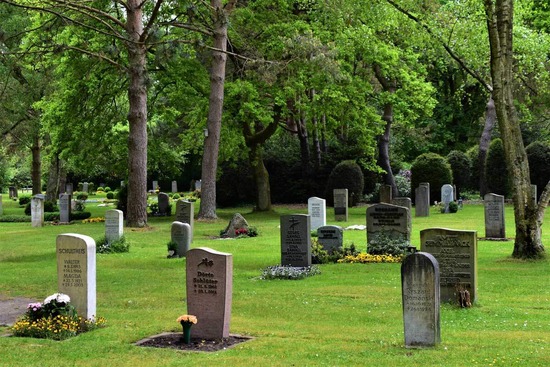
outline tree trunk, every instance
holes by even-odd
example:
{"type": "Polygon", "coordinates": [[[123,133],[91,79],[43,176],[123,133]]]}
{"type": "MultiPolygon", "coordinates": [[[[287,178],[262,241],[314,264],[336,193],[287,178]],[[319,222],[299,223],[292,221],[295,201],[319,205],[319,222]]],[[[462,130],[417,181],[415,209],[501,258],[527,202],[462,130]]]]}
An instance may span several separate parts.
{"type": "MultiPolygon", "coordinates": [[[[202,164],[202,183],[200,208],[198,216],[199,219],[216,219],[216,182],[221,125],[224,97],[225,70],[226,66],[227,29],[228,23],[226,10],[223,10],[222,0],[211,0],[211,7],[213,8],[214,26],[213,46],[215,50],[212,53],[212,65],[210,75],[210,87],[209,108],[207,122],[207,136],[205,137],[202,164]]],[[[235,2],[228,4],[227,11],[230,11],[235,2]]]]}
{"type": "Polygon", "coordinates": [[[41,152],[40,143],[40,139],[37,131],[33,138],[33,143],[31,148],[32,154],[31,176],[32,182],[32,194],[34,195],[42,193],[41,172],[41,157],[40,150],[41,152]]]}
{"type": "Polygon", "coordinates": [[[520,258],[538,258],[544,254],[544,248],[542,244],[540,227],[542,223],[538,220],[536,204],[532,194],[527,156],[524,148],[517,112],[514,105],[513,92],[513,56],[512,52],[513,10],[513,0],[484,0],[488,26],[491,56],[491,74],[493,82],[493,94],[498,124],[504,146],[507,167],[512,179],[516,235],[512,257],[520,258]]]}
{"type": "Polygon", "coordinates": [[[496,122],[496,114],[494,101],[491,95],[487,104],[486,111],[486,115],[484,129],[481,136],[479,146],[479,151],[478,155],[477,162],[474,162],[479,166],[477,167],[479,174],[479,188],[481,197],[484,197],[488,190],[487,185],[485,166],[485,163],[491,140],[492,131],[496,122]]]}
{"type": "Polygon", "coordinates": [[[299,117],[297,123],[297,134],[299,139],[300,145],[301,158],[302,176],[305,180],[310,177],[310,154],[308,134],[305,118],[300,111],[299,117]]]}
{"type": "Polygon", "coordinates": [[[262,147],[259,145],[255,145],[249,149],[249,160],[252,167],[254,180],[256,185],[256,204],[255,211],[267,211],[271,210],[271,196],[270,189],[269,174],[264,164],[262,147]]]}
{"type": "MultiPolygon", "coordinates": [[[[314,152],[314,168],[317,173],[320,168],[322,160],[321,152],[320,133],[320,129],[317,116],[313,115],[312,117],[313,135],[313,142],[312,140],[314,152]]],[[[314,89],[312,89],[310,95],[311,103],[314,103],[314,99],[316,93],[314,89]]]]}
{"type": "Polygon", "coordinates": [[[58,198],[60,191],[60,178],[64,175],[63,162],[59,157],[59,154],[55,154],[50,163],[48,174],[48,179],[46,187],[46,191],[45,200],[50,201],[54,201],[58,198]]]}
{"type": "Polygon", "coordinates": [[[130,40],[127,44],[129,67],[129,85],[128,89],[129,107],[128,119],[129,125],[128,151],[129,159],[128,192],[126,226],[131,227],[147,227],[147,96],[147,89],[146,46],[141,38],[143,33],[143,17],[141,5],[141,0],[128,0],[126,31],[130,40]]]}

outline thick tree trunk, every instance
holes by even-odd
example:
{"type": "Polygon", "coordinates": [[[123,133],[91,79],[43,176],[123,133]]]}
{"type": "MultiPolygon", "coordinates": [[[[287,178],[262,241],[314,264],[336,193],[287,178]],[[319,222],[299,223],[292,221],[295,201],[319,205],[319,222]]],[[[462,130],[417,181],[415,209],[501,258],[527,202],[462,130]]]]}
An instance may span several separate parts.
{"type": "Polygon", "coordinates": [[[486,115],[484,129],[480,139],[478,157],[476,163],[479,174],[479,187],[481,198],[487,193],[487,184],[485,167],[485,163],[491,140],[492,132],[494,127],[496,123],[496,114],[494,101],[491,95],[487,104],[486,111],[486,115]]]}
{"type": "Polygon", "coordinates": [[[544,248],[542,244],[540,227],[542,223],[538,220],[536,204],[532,194],[527,156],[524,148],[517,112],[515,108],[512,90],[513,76],[512,32],[513,28],[513,0],[484,0],[488,27],[491,52],[491,74],[493,82],[493,94],[498,124],[504,146],[507,167],[512,179],[516,235],[514,246],[513,257],[520,258],[534,258],[541,257],[544,253],[544,248]]]}
{"type": "Polygon", "coordinates": [[[128,0],[127,5],[127,33],[130,40],[127,44],[129,64],[129,85],[128,89],[129,107],[128,119],[129,125],[128,151],[129,159],[128,195],[126,223],[127,227],[143,227],[147,225],[147,144],[148,140],[147,133],[147,87],[146,46],[141,38],[143,33],[143,15],[141,7],[142,0],[128,0]]]}
{"type": "MultiPolygon", "coordinates": [[[[320,135],[320,129],[317,116],[313,115],[312,117],[313,135],[312,140],[314,152],[314,168],[317,173],[320,168],[322,160],[321,150],[320,135]]],[[[310,95],[310,99],[313,104],[315,96],[316,93],[314,89],[312,89],[310,95]]]]}
{"type": "Polygon", "coordinates": [[[31,148],[32,154],[31,176],[32,182],[32,194],[34,195],[42,193],[41,172],[41,151],[39,134],[37,132],[33,138],[33,143],[31,148]]]}
{"type": "Polygon", "coordinates": [[[54,201],[58,198],[60,191],[60,179],[64,174],[63,161],[60,159],[58,154],[55,154],[50,163],[48,174],[48,182],[47,180],[45,199],[48,201],[54,201]]]}
{"type": "Polygon", "coordinates": [[[254,180],[256,185],[256,204],[255,211],[267,211],[271,210],[271,198],[270,189],[269,174],[264,164],[263,160],[262,147],[257,144],[249,149],[249,160],[252,167],[254,180]]]}
{"type": "Polygon", "coordinates": [[[300,115],[297,124],[297,129],[300,146],[301,158],[302,176],[305,180],[310,177],[310,154],[308,133],[306,123],[306,118],[300,115]]]}
{"type": "Polygon", "coordinates": [[[211,0],[211,6],[214,12],[214,35],[213,46],[215,50],[212,53],[212,63],[210,75],[210,87],[209,108],[207,122],[207,136],[205,137],[202,164],[202,183],[200,208],[198,216],[199,219],[216,219],[216,182],[221,125],[224,97],[225,70],[226,66],[227,28],[228,25],[227,14],[223,7],[221,0],[211,0]]]}

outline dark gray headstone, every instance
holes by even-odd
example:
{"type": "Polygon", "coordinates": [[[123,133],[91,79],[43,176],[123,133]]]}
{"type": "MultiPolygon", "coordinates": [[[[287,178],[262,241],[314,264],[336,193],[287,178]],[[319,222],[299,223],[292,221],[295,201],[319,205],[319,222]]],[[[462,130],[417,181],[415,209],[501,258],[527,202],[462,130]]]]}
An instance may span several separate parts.
{"type": "Polygon", "coordinates": [[[171,226],[171,241],[177,244],[176,253],[174,254],[180,257],[185,257],[190,248],[191,240],[191,228],[189,224],[176,221],[174,221],[171,226]]]}
{"type": "Polygon", "coordinates": [[[196,248],[187,251],[186,268],[187,313],[196,316],[199,321],[191,328],[191,336],[203,339],[216,339],[227,338],[229,335],[232,300],[233,274],[233,259],[231,254],[223,253],[207,248],[196,248]]]}
{"type": "Polygon", "coordinates": [[[166,193],[162,192],[161,191],[158,195],[158,204],[159,214],[162,215],[167,215],[168,213],[169,201],[169,197],[166,193]]]}
{"type": "Polygon", "coordinates": [[[31,200],[31,221],[32,227],[42,227],[44,224],[44,200],[43,195],[41,196],[35,195],[31,200]]]}
{"type": "Polygon", "coordinates": [[[381,185],[380,190],[380,203],[385,203],[390,204],[392,201],[392,186],[390,185],[381,185]]]}
{"type": "Polygon", "coordinates": [[[412,202],[410,198],[406,197],[395,197],[397,198],[393,198],[391,204],[398,206],[405,207],[408,209],[409,219],[409,220],[412,224],[412,202]]]}
{"type": "Polygon", "coordinates": [[[305,267],[311,265],[311,248],[310,225],[310,220],[309,215],[297,214],[295,215],[289,215],[281,216],[280,220],[281,248],[281,265],[286,266],[305,267]]]}
{"type": "Polygon", "coordinates": [[[89,184],[88,182],[84,182],[83,184],[82,191],[86,193],[90,192],[89,191],[89,184]]]}
{"type": "Polygon", "coordinates": [[[437,260],[430,254],[421,252],[417,252],[410,255],[405,258],[401,267],[402,294],[405,346],[407,348],[415,348],[432,347],[440,343],[440,299],[439,270],[437,260]]]}
{"type": "Polygon", "coordinates": [[[318,242],[322,245],[324,250],[328,251],[330,253],[333,251],[338,249],[343,246],[343,228],[339,226],[334,226],[330,225],[328,226],[322,226],[317,229],[317,238],[318,242]]]}
{"type": "Polygon", "coordinates": [[[334,202],[334,206],[335,220],[338,221],[348,221],[348,189],[333,189],[334,202]]]}
{"type": "Polygon", "coordinates": [[[69,223],[70,221],[71,207],[71,195],[67,194],[61,194],[59,198],[60,219],[60,223],[69,223]]]}
{"type": "Polygon", "coordinates": [[[310,215],[311,225],[311,230],[315,230],[320,227],[326,225],[326,200],[321,198],[315,197],[310,197],[308,200],[308,214],[310,215]]]}
{"type": "Polygon", "coordinates": [[[444,207],[444,211],[445,213],[449,213],[449,203],[454,201],[454,191],[453,186],[449,184],[446,184],[442,186],[441,191],[441,200],[442,204],[444,207]]]}
{"type": "Polygon", "coordinates": [[[506,238],[505,233],[504,199],[504,196],[491,193],[489,193],[484,196],[485,218],[485,238],[497,238],[502,239],[506,238]]]}
{"type": "Polygon", "coordinates": [[[410,243],[411,223],[410,216],[408,208],[389,204],[376,204],[367,208],[366,214],[367,234],[367,245],[372,242],[378,242],[378,238],[382,235],[403,243],[410,243]]]}
{"type": "Polygon", "coordinates": [[[176,221],[189,224],[191,228],[191,243],[193,239],[194,223],[194,206],[193,202],[190,202],[182,199],[176,200],[176,214],[175,219],[176,221]]]}
{"type": "Polygon", "coordinates": [[[429,216],[430,208],[430,188],[429,183],[420,183],[418,188],[416,188],[415,193],[415,217],[425,217],[429,216]]]}
{"type": "Polygon", "coordinates": [[[465,231],[440,228],[431,228],[420,231],[421,241],[421,251],[432,254],[438,261],[440,269],[440,289],[441,302],[447,302],[456,303],[458,300],[458,292],[462,289],[467,290],[470,294],[471,302],[475,302],[477,295],[477,231],[465,231]]]}
{"type": "Polygon", "coordinates": [[[65,193],[71,195],[73,194],[73,184],[71,183],[66,183],[66,186],[65,193]]]}

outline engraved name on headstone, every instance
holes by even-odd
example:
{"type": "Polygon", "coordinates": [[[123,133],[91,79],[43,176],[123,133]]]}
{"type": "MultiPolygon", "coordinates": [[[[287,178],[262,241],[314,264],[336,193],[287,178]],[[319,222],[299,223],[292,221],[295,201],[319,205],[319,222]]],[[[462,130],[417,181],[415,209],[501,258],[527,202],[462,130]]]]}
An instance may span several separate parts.
{"type": "Polygon", "coordinates": [[[113,209],[105,211],[105,236],[108,243],[111,243],[118,240],[122,237],[123,233],[123,213],[121,210],[113,209]]]}
{"type": "Polygon", "coordinates": [[[334,201],[334,205],[335,221],[348,221],[348,189],[334,189],[333,192],[334,201]]]}
{"type": "Polygon", "coordinates": [[[453,201],[454,199],[454,191],[453,186],[449,184],[446,184],[442,186],[441,191],[441,199],[442,205],[444,206],[444,210],[445,214],[450,212],[449,207],[449,203],[453,201]]]}
{"type": "Polygon", "coordinates": [[[320,227],[326,225],[326,200],[321,198],[315,197],[310,197],[308,200],[308,212],[310,216],[311,222],[311,230],[315,230],[320,227]]]}
{"type": "Polygon", "coordinates": [[[415,217],[425,217],[429,216],[430,204],[430,188],[429,183],[420,183],[418,187],[415,191],[415,217]]]}
{"type": "Polygon", "coordinates": [[[389,204],[376,204],[367,208],[366,214],[367,234],[367,245],[373,241],[378,242],[381,235],[407,244],[410,242],[411,222],[408,208],[389,204]]]}
{"type": "Polygon", "coordinates": [[[311,266],[311,246],[310,223],[309,215],[296,214],[294,215],[289,215],[281,216],[280,221],[281,251],[281,264],[289,266],[302,267],[311,266]]]}
{"type": "Polygon", "coordinates": [[[320,245],[322,245],[324,250],[328,251],[330,253],[337,250],[343,246],[343,228],[339,226],[327,225],[329,226],[322,226],[317,229],[317,239],[320,245]]]}
{"type": "Polygon", "coordinates": [[[485,238],[497,238],[502,239],[506,238],[505,233],[504,201],[504,196],[491,193],[489,193],[484,196],[485,218],[485,238]]]}
{"type": "Polygon", "coordinates": [[[190,248],[191,240],[191,228],[189,224],[176,221],[174,221],[171,226],[171,241],[177,244],[175,256],[176,255],[179,257],[185,257],[190,248]]]}

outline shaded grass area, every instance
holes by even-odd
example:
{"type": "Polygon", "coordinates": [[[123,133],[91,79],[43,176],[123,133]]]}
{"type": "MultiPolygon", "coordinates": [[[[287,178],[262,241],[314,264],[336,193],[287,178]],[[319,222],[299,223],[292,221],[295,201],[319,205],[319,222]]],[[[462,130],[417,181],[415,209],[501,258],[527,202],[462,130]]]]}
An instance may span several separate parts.
{"type": "MultiPolygon", "coordinates": [[[[280,262],[279,215],[304,212],[308,210],[304,207],[277,207],[273,213],[252,213],[248,207],[218,210],[219,220],[208,222],[195,222],[194,247],[207,247],[234,254],[234,287],[231,332],[257,338],[232,349],[208,354],[138,347],[131,343],[164,331],[179,331],[180,327],[174,320],[185,311],[185,259],[166,259],[172,217],[151,218],[149,230],[124,229],[131,246],[129,253],[97,255],[97,313],[107,318],[107,327],[61,342],[22,338],[0,338],[0,366],[251,366],[397,366],[550,366],[550,286],[550,267],[548,261],[529,262],[510,259],[514,242],[480,241],[478,251],[478,303],[471,309],[461,309],[448,305],[442,305],[441,317],[442,344],[432,350],[409,350],[404,348],[399,264],[322,264],[320,275],[298,281],[259,280],[261,269],[280,262]],[[235,212],[239,212],[258,229],[260,236],[235,240],[220,240],[216,238],[235,212]]],[[[61,233],[81,233],[97,238],[104,234],[104,223],[80,224],[32,228],[29,223],[0,223],[0,293],[12,297],[27,297],[41,300],[56,290],[55,237],[61,233]]],[[[467,205],[457,213],[444,215],[433,211],[428,218],[413,218],[412,243],[418,246],[420,229],[435,227],[475,230],[483,238],[483,206],[467,205]]],[[[364,231],[345,231],[344,241],[365,250],[367,237],[364,231]]],[[[365,224],[365,207],[351,209],[348,224],[365,224]]],[[[513,237],[513,215],[510,207],[506,209],[507,237],[513,237]]],[[[107,208],[89,204],[86,208],[99,217],[107,208]]],[[[334,222],[330,208],[327,214],[328,224],[342,224],[334,222]]],[[[545,243],[550,243],[550,233],[544,233],[545,243]]],[[[12,204],[4,202],[5,211],[12,204]]]]}

